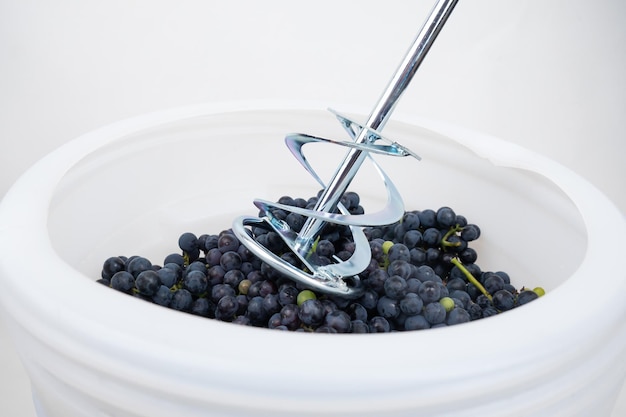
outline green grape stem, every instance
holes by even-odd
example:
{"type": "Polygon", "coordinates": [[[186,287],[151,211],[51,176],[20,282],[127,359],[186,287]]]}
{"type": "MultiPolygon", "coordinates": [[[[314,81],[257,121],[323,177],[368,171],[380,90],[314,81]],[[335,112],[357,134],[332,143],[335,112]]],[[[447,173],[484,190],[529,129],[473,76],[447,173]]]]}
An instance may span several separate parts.
{"type": "Polygon", "coordinates": [[[461,226],[457,224],[456,226],[450,228],[443,237],[442,236],[441,243],[442,247],[457,247],[461,245],[461,242],[449,242],[447,239],[454,234],[462,230],[461,226]]]}
{"type": "Polygon", "coordinates": [[[451,261],[467,278],[469,282],[473,284],[483,294],[491,301],[492,297],[491,295],[480,283],[465,267],[458,258],[452,258],[451,261]]]}

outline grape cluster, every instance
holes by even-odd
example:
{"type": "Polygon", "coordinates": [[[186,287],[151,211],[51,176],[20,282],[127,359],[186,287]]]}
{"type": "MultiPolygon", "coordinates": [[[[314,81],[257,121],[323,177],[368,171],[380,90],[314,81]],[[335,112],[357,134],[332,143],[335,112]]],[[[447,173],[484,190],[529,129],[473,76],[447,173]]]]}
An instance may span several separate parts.
{"type": "MultiPolygon", "coordinates": [[[[360,276],[366,291],[358,299],[348,299],[316,292],[284,276],[251,253],[229,229],[216,234],[197,235],[188,231],[179,236],[178,246],[180,250],[165,257],[160,266],[141,256],[113,256],[104,261],[99,282],[114,289],[159,305],[200,316],[243,325],[295,331],[333,333],[369,333],[416,330],[454,325],[488,317],[521,306],[544,294],[541,288],[518,290],[512,285],[508,274],[502,271],[482,271],[477,262],[477,253],[469,244],[480,237],[481,229],[448,207],[408,212],[394,225],[364,228],[373,256],[369,265],[360,276]]],[[[348,227],[329,223],[325,225],[310,254],[321,264],[349,259],[355,248],[348,227]]],[[[304,269],[299,258],[291,252],[276,232],[255,226],[251,231],[257,241],[289,263],[304,269]]],[[[306,220],[302,215],[273,208],[271,214],[288,223],[293,230],[299,231],[306,220]]],[[[353,214],[362,214],[364,210],[356,193],[346,191],[341,202],[353,214]]],[[[308,199],[283,197],[277,202],[292,206],[313,208],[320,194],[308,199]]]]}

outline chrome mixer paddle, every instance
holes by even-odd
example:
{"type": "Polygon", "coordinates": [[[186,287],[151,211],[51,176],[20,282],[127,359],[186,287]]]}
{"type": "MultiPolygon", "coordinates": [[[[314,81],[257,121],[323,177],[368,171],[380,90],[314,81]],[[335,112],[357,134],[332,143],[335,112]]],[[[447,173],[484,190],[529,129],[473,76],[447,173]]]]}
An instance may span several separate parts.
{"type": "Polygon", "coordinates": [[[403,60],[364,125],[359,124],[331,110],[346,129],[352,141],[339,141],[302,134],[289,134],[285,140],[291,152],[323,189],[314,209],[306,209],[258,199],[253,202],[264,214],[260,217],[238,217],[233,223],[233,231],[243,244],[260,259],[286,276],[312,289],[349,298],[356,298],[362,294],[363,286],[358,275],[370,265],[371,253],[369,244],[362,227],[388,225],[400,220],[404,213],[404,206],[400,193],[390,179],[370,155],[376,154],[419,157],[408,149],[383,137],[380,133],[400,97],[408,85],[456,4],[458,0],[438,0],[403,60]],[[383,181],[387,192],[387,204],[381,211],[371,214],[352,215],[340,201],[366,157],[370,160],[383,181]],[[352,234],[355,246],[354,254],[347,260],[335,259],[329,264],[320,263],[312,254],[315,243],[319,240],[323,226],[330,223],[348,226],[352,234]],[[312,142],[330,143],[348,148],[346,155],[327,184],[323,182],[308,162],[302,151],[302,146],[312,142]],[[252,229],[257,227],[276,232],[304,266],[302,270],[272,252],[255,239],[252,229]],[[286,222],[272,215],[272,209],[279,209],[305,216],[306,220],[301,230],[296,232],[286,222]]]}

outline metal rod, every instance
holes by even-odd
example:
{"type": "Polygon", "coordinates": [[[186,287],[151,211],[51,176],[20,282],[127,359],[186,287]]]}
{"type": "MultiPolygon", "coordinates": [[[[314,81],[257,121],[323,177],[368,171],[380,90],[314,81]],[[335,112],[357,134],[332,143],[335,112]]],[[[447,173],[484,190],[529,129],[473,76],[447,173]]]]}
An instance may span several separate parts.
{"type": "MultiPolygon", "coordinates": [[[[367,143],[370,139],[368,128],[379,130],[383,128],[395,106],[416,72],[450,14],[455,6],[458,0],[438,0],[400,65],[369,116],[365,125],[354,141],[358,143],[367,143]]],[[[346,155],[320,197],[314,210],[329,212],[335,210],[340,199],[348,187],[368,153],[358,149],[350,149],[346,155]]],[[[307,252],[325,223],[323,220],[308,218],[298,236],[295,249],[302,253],[307,252]]]]}

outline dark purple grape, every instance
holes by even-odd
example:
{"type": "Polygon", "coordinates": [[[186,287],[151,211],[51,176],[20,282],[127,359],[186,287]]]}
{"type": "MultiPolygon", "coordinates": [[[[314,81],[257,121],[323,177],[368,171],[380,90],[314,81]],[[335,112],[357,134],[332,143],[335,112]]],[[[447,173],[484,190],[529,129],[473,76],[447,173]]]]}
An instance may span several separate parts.
{"type": "Polygon", "coordinates": [[[148,270],[152,270],[152,264],[147,258],[138,256],[130,258],[126,266],[126,270],[132,274],[136,278],[142,272],[148,270]]]}
{"type": "Polygon", "coordinates": [[[400,308],[400,304],[399,300],[390,298],[391,297],[383,296],[379,298],[377,306],[377,311],[380,316],[385,318],[389,320],[398,317],[401,312],[400,308]]]}
{"type": "Polygon", "coordinates": [[[186,275],[183,279],[183,285],[184,289],[188,290],[192,295],[198,296],[202,294],[207,291],[208,285],[208,280],[205,274],[198,270],[194,270],[186,274],[186,275]]]}
{"type": "Polygon", "coordinates": [[[224,274],[223,283],[230,286],[234,288],[238,288],[239,284],[245,279],[245,275],[241,270],[237,269],[233,269],[228,271],[224,274]]]}
{"type": "Polygon", "coordinates": [[[172,263],[179,265],[179,267],[183,267],[185,263],[184,257],[180,254],[178,253],[173,253],[168,255],[164,258],[163,263],[165,265],[172,263]]]}
{"type": "Polygon", "coordinates": [[[325,315],[324,323],[325,325],[334,329],[339,333],[351,333],[352,324],[350,316],[344,311],[340,310],[336,310],[329,313],[325,315]]]}
{"type": "Polygon", "coordinates": [[[173,294],[169,287],[164,285],[161,285],[152,298],[152,301],[156,304],[163,306],[168,306],[172,300],[173,294]]]}
{"type": "Polygon", "coordinates": [[[219,320],[226,321],[230,321],[234,319],[236,314],[238,311],[240,306],[236,296],[232,294],[226,295],[219,299],[216,305],[215,310],[215,318],[219,320]]]}
{"type": "Polygon", "coordinates": [[[242,266],[242,261],[241,257],[238,252],[232,251],[228,251],[223,253],[220,260],[220,264],[225,271],[229,271],[234,269],[238,269],[242,266]]]}
{"type": "Polygon", "coordinates": [[[193,298],[191,294],[188,290],[184,289],[179,289],[174,292],[171,300],[169,306],[170,308],[181,311],[189,311],[193,302],[193,298]]]}
{"type": "Polygon", "coordinates": [[[479,227],[477,225],[473,224],[468,224],[461,230],[460,237],[464,240],[468,242],[476,240],[480,237],[481,232],[479,227]]]}
{"type": "Polygon", "coordinates": [[[398,275],[393,275],[388,278],[384,283],[384,291],[387,297],[391,298],[395,300],[399,300],[403,298],[407,293],[408,284],[404,278],[398,275]]]}
{"type": "Polygon", "coordinates": [[[400,308],[401,312],[408,316],[417,314],[421,313],[424,305],[423,300],[415,293],[407,293],[404,298],[400,302],[400,308]]]}
{"type": "Polygon", "coordinates": [[[453,325],[470,322],[470,316],[468,312],[463,308],[455,307],[448,315],[447,322],[446,320],[447,325],[453,325]]]}
{"type": "Polygon", "coordinates": [[[502,289],[502,290],[497,291],[493,294],[492,299],[493,306],[500,311],[506,311],[511,309],[514,307],[515,301],[513,294],[506,290],[502,289]]]}
{"type": "Polygon", "coordinates": [[[393,262],[397,260],[401,260],[407,262],[411,260],[410,252],[409,248],[405,245],[401,243],[397,243],[390,247],[387,256],[389,262],[393,262]]]}
{"type": "Polygon", "coordinates": [[[101,277],[109,279],[116,273],[125,270],[126,263],[123,259],[118,256],[110,257],[103,262],[101,277]]]}
{"type": "Polygon", "coordinates": [[[161,285],[158,273],[152,270],[146,270],[139,273],[135,280],[135,286],[140,293],[150,297],[154,295],[157,291],[161,285]]]}
{"type": "Polygon", "coordinates": [[[135,285],[135,280],[133,276],[130,272],[124,271],[120,271],[113,275],[110,281],[111,287],[119,291],[126,292],[130,291],[135,285]]]}
{"type": "Polygon", "coordinates": [[[298,316],[302,323],[307,326],[315,326],[321,324],[324,318],[325,311],[323,305],[319,300],[315,299],[308,299],[301,304],[299,309],[298,316]]]}
{"type": "Polygon", "coordinates": [[[456,213],[449,207],[442,207],[437,210],[436,215],[436,220],[439,226],[439,227],[447,229],[456,225],[456,213]]]}
{"type": "Polygon", "coordinates": [[[412,249],[418,246],[422,243],[422,233],[418,230],[408,230],[404,235],[403,240],[403,244],[410,249],[412,249]]]}
{"type": "Polygon", "coordinates": [[[230,286],[226,284],[217,284],[211,288],[210,299],[215,303],[219,302],[220,299],[226,296],[235,296],[236,294],[235,290],[230,286]]]}
{"type": "Polygon", "coordinates": [[[437,302],[441,297],[441,291],[439,286],[436,282],[432,281],[424,281],[420,286],[418,290],[418,294],[424,303],[424,304],[428,304],[433,302],[437,302]]]}
{"type": "Polygon", "coordinates": [[[414,315],[406,318],[404,322],[404,330],[410,331],[415,330],[421,330],[428,329],[432,326],[430,324],[423,315],[414,315]]]}
{"type": "Polygon", "coordinates": [[[447,313],[445,307],[441,303],[437,302],[427,304],[424,308],[424,312],[423,315],[426,320],[432,325],[442,323],[445,321],[447,313]]]}
{"type": "Polygon", "coordinates": [[[386,333],[391,331],[391,327],[388,320],[383,317],[379,316],[375,316],[370,319],[368,325],[370,333],[386,333]]]}
{"type": "Polygon", "coordinates": [[[218,239],[218,249],[223,253],[227,252],[232,251],[236,252],[240,244],[239,240],[237,238],[234,234],[226,232],[221,234],[218,239]]]}
{"type": "Polygon", "coordinates": [[[517,305],[520,306],[525,304],[538,298],[539,297],[536,292],[529,290],[523,290],[518,294],[517,299],[517,305]]]}
{"type": "Polygon", "coordinates": [[[210,302],[205,298],[199,298],[193,301],[190,309],[190,313],[198,316],[205,317],[211,317],[211,311],[210,311],[212,307],[210,302]]]}
{"type": "Polygon", "coordinates": [[[369,333],[369,327],[366,323],[365,321],[359,320],[353,320],[352,323],[352,333],[362,334],[369,333]]]}

